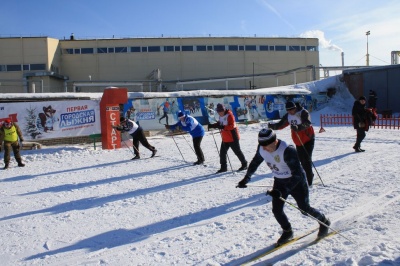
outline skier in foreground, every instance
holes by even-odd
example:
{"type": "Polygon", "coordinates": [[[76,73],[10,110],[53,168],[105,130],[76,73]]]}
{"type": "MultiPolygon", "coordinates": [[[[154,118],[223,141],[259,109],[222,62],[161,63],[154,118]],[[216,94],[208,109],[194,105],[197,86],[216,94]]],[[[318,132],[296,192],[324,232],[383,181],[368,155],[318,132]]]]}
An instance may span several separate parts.
{"type": "MultiPolygon", "coordinates": [[[[296,149],[291,145],[277,138],[275,132],[270,129],[262,129],[258,135],[258,146],[257,151],[249,166],[245,177],[238,183],[237,187],[242,188],[246,188],[248,183],[260,164],[265,161],[268,166],[271,170],[274,176],[274,182],[273,189],[266,193],[272,197],[272,211],[277,221],[283,230],[281,237],[277,240],[277,246],[281,245],[293,238],[293,233],[291,225],[283,209],[285,202],[279,198],[287,199],[290,194],[304,214],[307,213],[328,226],[330,225],[330,221],[326,218],[324,214],[311,207],[309,203],[309,190],[304,171],[301,166],[296,149]]],[[[329,228],[323,225],[320,225],[318,237],[322,237],[328,234],[329,228]]]]}

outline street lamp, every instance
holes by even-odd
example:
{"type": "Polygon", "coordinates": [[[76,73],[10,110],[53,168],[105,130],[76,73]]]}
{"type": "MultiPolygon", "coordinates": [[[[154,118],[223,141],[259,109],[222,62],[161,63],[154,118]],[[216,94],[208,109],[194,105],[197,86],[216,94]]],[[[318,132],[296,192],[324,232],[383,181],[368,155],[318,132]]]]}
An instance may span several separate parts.
{"type": "Polygon", "coordinates": [[[369,66],[369,59],[368,44],[368,36],[370,35],[370,31],[368,31],[366,32],[367,40],[367,48],[366,61],[366,65],[369,66]]]}

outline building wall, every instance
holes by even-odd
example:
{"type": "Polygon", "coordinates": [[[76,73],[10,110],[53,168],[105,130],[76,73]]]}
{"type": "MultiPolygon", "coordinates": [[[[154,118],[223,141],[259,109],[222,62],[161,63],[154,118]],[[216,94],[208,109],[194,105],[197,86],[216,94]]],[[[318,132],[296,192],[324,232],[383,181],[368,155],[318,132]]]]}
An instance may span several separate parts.
{"type": "MultiPolygon", "coordinates": [[[[0,39],[0,65],[42,63],[46,64],[46,71],[55,71],[62,75],[69,77],[68,91],[72,91],[72,82],[111,81],[144,81],[144,91],[153,91],[162,83],[164,90],[177,90],[176,81],[207,79],[265,73],[274,73],[312,65],[319,66],[318,39],[312,38],[252,38],[230,37],[223,38],[205,37],[201,38],[144,38],[122,39],[60,40],[49,38],[18,38],[0,39]],[[154,69],[159,69],[161,74],[158,80],[151,74],[154,69]],[[182,51],[191,46],[194,51],[182,51]],[[224,47],[226,51],[218,51],[218,47],[224,47]],[[284,47],[287,51],[276,51],[280,48],[284,47]],[[200,51],[202,47],[206,47],[205,51],[200,51]],[[255,51],[247,49],[256,47],[255,51]],[[231,47],[237,47],[231,52],[231,47]],[[167,51],[172,47],[174,51],[167,51]],[[87,53],[91,48],[93,52],[87,53]],[[315,49],[306,49],[311,47],[315,49]]],[[[230,89],[241,89],[250,88],[250,81],[255,88],[270,87],[306,82],[312,80],[311,70],[304,70],[280,76],[257,77],[240,80],[232,80],[228,81],[230,89]]],[[[185,84],[182,89],[225,89],[226,85],[225,81],[207,83],[185,84]]],[[[0,71],[0,79],[22,79],[23,71],[8,72],[0,71]]],[[[91,92],[102,91],[105,87],[91,88],[84,87],[81,91],[87,90],[91,92]]],[[[129,91],[139,91],[140,87],[132,87],[129,91]]],[[[43,87],[53,86],[54,82],[50,82],[43,87]]],[[[60,91],[58,84],[54,91],[60,91]]],[[[4,91],[0,87],[0,92],[12,92],[4,91]]]]}

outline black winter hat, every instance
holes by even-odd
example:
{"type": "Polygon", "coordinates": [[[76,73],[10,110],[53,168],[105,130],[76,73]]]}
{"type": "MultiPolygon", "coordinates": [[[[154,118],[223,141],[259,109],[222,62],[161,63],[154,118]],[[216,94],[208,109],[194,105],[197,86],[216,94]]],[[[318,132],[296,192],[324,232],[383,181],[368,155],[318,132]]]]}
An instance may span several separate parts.
{"type": "Polygon", "coordinates": [[[288,110],[296,108],[296,106],[294,102],[292,101],[288,101],[286,104],[285,108],[287,109],[285,110],[288,110]]]}
{"type": "Polygon", "coordinates": [[[277,139],[276,134],[273,130],[268,128],[265,128],[261,130],[258,135],[258,141],[261,146],[266,146],[272,143],[277,139]]]}
{"type": "Polygon", "coordinates": [[[360,96],[358,100],[360,100],[358,101],[362,100],[366,101],[366,97],[364,96],[360,96]]]}

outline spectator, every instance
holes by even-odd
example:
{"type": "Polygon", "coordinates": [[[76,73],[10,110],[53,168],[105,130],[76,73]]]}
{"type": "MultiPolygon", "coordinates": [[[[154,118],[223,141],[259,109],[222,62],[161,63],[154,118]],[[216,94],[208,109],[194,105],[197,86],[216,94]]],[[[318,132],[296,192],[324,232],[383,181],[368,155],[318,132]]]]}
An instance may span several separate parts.
{"type": "Polygon", "coordinates": [[[0,129],[0,152],[4,146],[4,163],[5,165],[3,169],[9,169],[10,156],[11,148],[12,150],[19,167],[23,167],[26,165],[22,161],[20,153],[20,149],[24,140],[22,133],[19,127],[16,123],[13,123],[10,119],[6,119],[3,123],[0,129]]]}
{"type": "Polygon", "coordinates": [[[368,112],[366,109],[366,98],[365,96],[361,96],[358,100],[355,101],[353,107],[352,106],[353,125],[357,132],[356,142],[353,148],[356,152],[364,152],[365,150],[361,148],[361,143],[365,137],[368,130],[367,120],[368,116],[368,112]]]}

